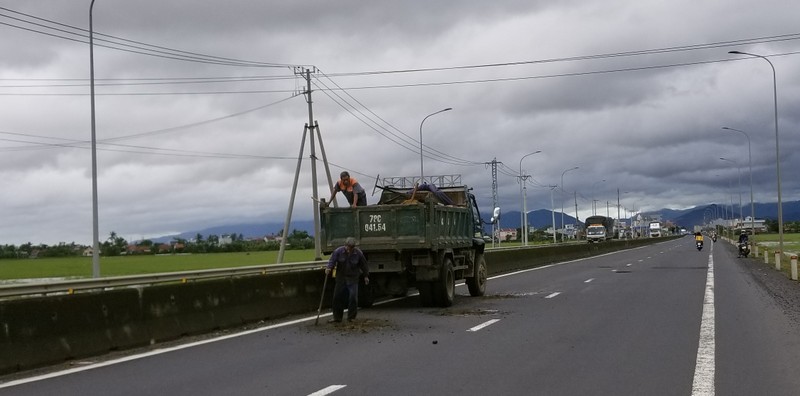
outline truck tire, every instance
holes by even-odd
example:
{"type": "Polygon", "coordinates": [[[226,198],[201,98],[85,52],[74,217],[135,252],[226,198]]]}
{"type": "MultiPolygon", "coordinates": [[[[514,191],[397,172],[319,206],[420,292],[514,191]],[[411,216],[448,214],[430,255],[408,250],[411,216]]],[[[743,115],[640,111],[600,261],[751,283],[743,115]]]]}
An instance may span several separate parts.
{"type": "Polygon", "coordinates": [[[433,282],[423,281],[416,282],[416,286],[419,292],[421,306],[425,307],[429,307],[434,306],[433,282]]]}
{"type": "Polygon", "coordinates": [[[466,279],[466,282],[470,295],[474,297],[485,295],[485,290],[487,279],[487,272],[484,254],[476,254],[476,261],[474,267],[474,272],[472,277],[466,279]]]}
{"type": "Polygon", "coordinates": [[[455,294],[455,276],[452,261],[449,257],[445,257],[440,273],[440,279],[434,283],[434,296],[436,305],[442,307],[449,307],[453,305],[455,294]]]}

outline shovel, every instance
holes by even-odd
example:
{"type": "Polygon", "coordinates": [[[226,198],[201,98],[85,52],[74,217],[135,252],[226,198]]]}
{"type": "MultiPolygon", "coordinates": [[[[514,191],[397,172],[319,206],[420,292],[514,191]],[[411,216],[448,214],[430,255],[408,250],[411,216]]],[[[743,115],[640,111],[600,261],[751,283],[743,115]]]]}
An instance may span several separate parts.
{"type": "Polygon", "coordinates": [[[328,276],[327,271],[326,271],[324,280],[323,285],[320,301],[315,322],[315,326],[318,325],[318,321],[320,316],[325,293],[328,276]]]}

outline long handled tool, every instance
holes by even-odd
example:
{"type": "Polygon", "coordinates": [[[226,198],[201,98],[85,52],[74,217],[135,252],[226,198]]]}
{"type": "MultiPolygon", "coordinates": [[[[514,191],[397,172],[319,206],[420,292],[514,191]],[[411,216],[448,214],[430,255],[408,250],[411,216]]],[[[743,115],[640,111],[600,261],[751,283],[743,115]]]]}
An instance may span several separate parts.
{"type": "Polygon", "coordinates": [[[325,273],[325,277],[322,290],[320,301],[317,313],[317,316],[315,320],[315,326],[316,324],[317,326],[320,315],[326,289],[326,286],[328,277],[327,270],[325,273]]]}

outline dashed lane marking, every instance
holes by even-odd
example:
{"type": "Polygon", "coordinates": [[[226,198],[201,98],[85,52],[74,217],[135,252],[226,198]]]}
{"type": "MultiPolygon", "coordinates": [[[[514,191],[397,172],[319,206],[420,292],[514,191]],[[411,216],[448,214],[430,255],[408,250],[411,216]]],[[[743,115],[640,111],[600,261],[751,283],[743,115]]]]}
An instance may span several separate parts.
{"type": "Polygon", "coordinates": [[[476,332],[499,321],[501,320],[499,319],[493,319],[476,326],[466,330],[466,331],[471,332],[476,332]]]}
{"type": "Polygon", "coordinates": [[[330,385],[330,386],[310,394],[308,395],[311,396],[323,396],[328,395],[345,387],[347,386],[345,385],[330,385]]]}
{"type": "Polygon", "coordinates": [[[550,299],[555,297],[561,294],[561,292],[555,292],[543,297],[546,299],[550,299]]]}

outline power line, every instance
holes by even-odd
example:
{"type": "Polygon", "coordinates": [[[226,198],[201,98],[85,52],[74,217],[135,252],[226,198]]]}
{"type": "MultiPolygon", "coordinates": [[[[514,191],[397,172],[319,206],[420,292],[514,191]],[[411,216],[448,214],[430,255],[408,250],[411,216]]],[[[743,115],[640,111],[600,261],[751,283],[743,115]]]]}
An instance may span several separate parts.
{"type": "MultiPolygon", "coordinates": [[[[245,60],[216,56],[170,48],[95,32],[94,34],[100,37],[94,40],[108,44],[94,44],[97,46],[116,50],[169,59],[231,66],[248,67],[275,67],[284,68],[301,66],[293,64],[262,62],[245,60]]],[[[26,24],[78,37],[78,39],[49,32],[2,22],[0,24],[49,36],[87,44],[83,39],[87,39],[89,31],[85,29],[9,9],[1,6],[1,10],[42,22],[75,30],[75,32],[30,21],[1,13],[0,16],[26,24]]]]}
{"type": "MultiPolygon", "coordinates": [[[[385,128],[380,127],[389,133],[401,139],[414,145],[414,150],[416,150],[416,146],[420,143],[417,139],[411,137],[375,113],[344,89],[343,89],[323,72],[320,71],[321,74],[330,80],[333,85],[352,99],[367,111],[397,133],[395,133],[385,128]]],[[[426,145],[422,145],[430,151],[447,158],[449,162],[459,163],[463,165],[479,165],[483,163],[467,160],[456,157],[426,145]]],[[[341,98],[337,93],[336,96],[341,98]]]]}
{"type": "Polygon", "coordinates": [[[397,74],[446,71],[527,65],[602,59],[667,53],[719,48],[724,47],[757,44],[800,39],[800,32],[781,35],[744,39],[724,41],[712,43],[697,44],[620,52],[545,59],[483,64],[445,67],[439,67],[374,71],[339,73],[331,73],[330,77],[362,76],[369,75],[397,74]]]}
{"type": "MultiPolygon", "coordinates": [[[[97,142],[101,144],[110,144],[117,141],[164,134],[177,131],[208,124],[226,119],[232,118],[267,108],[276,105],[294,98],[298,94],[295,94],[287,98],[256,107],[214,118],[178,126],[160,129],[151,131],[141,132],[113,138],[102,139],[97,142]]],[[[37,145],[37,147],[9,147],[0,149],[3,151],[17,151],[27,149],[41,149],[42,147],[73,147],[88,143],[87,141],[76,140],[22,133],[0,131],[1,134],[30,137],[45,139],[61,140],[65,142],[60,144],[52,143],[45,143],[25,141],[23,142],[37,145]]],[[[9,139],[0,139],[6,141],[13,141],[9,139]]]]}

